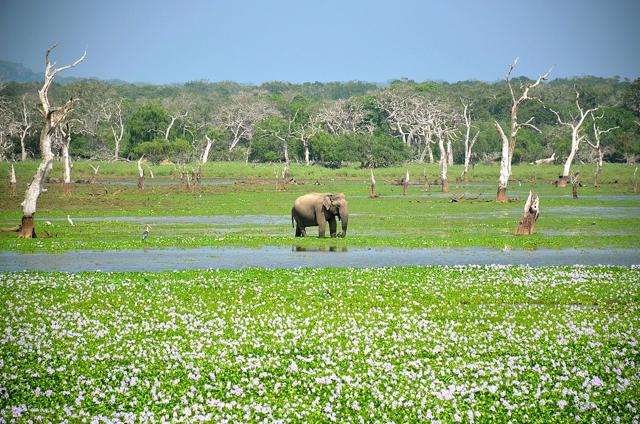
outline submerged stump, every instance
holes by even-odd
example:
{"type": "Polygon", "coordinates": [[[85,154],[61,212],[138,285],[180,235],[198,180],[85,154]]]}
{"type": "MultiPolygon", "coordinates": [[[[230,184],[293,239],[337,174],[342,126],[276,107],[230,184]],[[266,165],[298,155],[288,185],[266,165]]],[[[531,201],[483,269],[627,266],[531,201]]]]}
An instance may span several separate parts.
{"type": "Polygon", "coordinates": [[[529,195],[524,207],[524,213],[522,218],[520,221],[515,233],[516,236],[525,235],[532,235],[534,231],[535,224],[539,216],[539,197],[531,191],[530,191],[529,195]]]}

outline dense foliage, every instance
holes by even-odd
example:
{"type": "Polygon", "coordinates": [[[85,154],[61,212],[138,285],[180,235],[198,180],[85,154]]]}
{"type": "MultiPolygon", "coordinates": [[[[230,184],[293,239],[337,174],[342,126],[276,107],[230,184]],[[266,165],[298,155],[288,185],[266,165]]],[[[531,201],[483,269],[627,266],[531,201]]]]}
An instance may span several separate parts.
{"type": "MultiPolygon", "coordinates": [[[[471,104],[472,133],[479,132],[471,161],[492,161],[499,157],[500,141],[494,122],[508,122],[512,100],[505,82],[464,81],[455,83],[396,80],[384,86],[359,81],[297,84],[275,81],[256,86],[248,86],[226,81],[219,82],[195,81],[180,85],[162,86],[105,82],[94,80],[78,80],[63,84],[55,84],[50,93],[55,105],[70,97],[80,99],[76,103],[74,137],[71,150],[74,156],[101,159],[112,158],[115,141],[114,128],[122,117],[124,130],[119,155],[135,159],[142,153],[154,151],[154,160],[188,161],[200,158],[206,144],[205,134],[216,134],[208,160],[246,160],[260,162],[283,161],[285,157],[282,139],[286,140],[291,161],[304,161],[307,154],[311,161],[335,164],[345,161],[359,162],[364,166],[383,166],[409,160],[438,160],[439,153],[433,136],[422,136],[397,118],[400,113],[412,114],[415,102],[428,103],[442,112],[449,122],[455,163],[462,163],[464,156],[461,99],[471,104]],[[121,115],[113,113],[115,104],[121,105],[121,115]],[[433,148],[433,155],[426,156],[426,147],[433,148]],[[391,106],[395,100],[405,106],[391,106]]],[[[565,127],[559,126],[552,109],[565,116],[575,113],[575,90],[579,91],[581,104],[586,107],[600,107],[594,115],[600,128],[618,127],[602,136],[605,160],[613,162],[635,161],[640,153],[640,79],[633,82],[611,78],[582,77],[553,80],[535,93],[542,102],[529,102],[521,110],[521,120],[533,119],[532,123],[541,131],[523,129],[519,134],[514,158],[515,162],[528,162],[556,154],[557,162],[567,156],[570,145],[570,134],[565,127]]],[[[20,123],[23,119],[22,98],[26,98],[28,118],[33,125],[26,138],[26,148],[31,156],[38,156],[38,140],[41,117],[37,110],[37,83],[10,83],[0,85],[3,145],[1,155],[6,158],[20,157],[20,123]]],[[[592,162],[597,154],[584,142],[577,158],[585,162],[592,162]]],[[[592,119],[584,127],[585,137],[593,139],[592,119]]],[[[530,81],[524,77],[512,79],[514,86],[530,81]]]]}

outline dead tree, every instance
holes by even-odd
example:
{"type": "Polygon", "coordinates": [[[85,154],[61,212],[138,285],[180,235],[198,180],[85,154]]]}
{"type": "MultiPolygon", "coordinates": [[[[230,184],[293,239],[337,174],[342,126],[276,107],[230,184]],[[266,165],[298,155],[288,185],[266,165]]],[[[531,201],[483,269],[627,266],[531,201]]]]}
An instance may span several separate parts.
{"type": "Polygon", "coordinates": [[[91,167],[94,172],[89,181],[89,184],[95,184],[100,166],[99,164],[96,168],[92,164],[88,165],[91,167]]]}
{"type": "Polygon", "coordinates": [[[534,231],[535,224],[539,216],[540,211],[539,204],[539,199],[537,195],[530,191],[529,195],[524,207],[524,215],[520,221],[515,233],[516,236],[525,235],[532,235],[534,231]]]}
{"type": "Polygon", "coordinates": [[[310,163],[310,157],[309,142],[311,138],[319,132],[320,128],[316,121],[313,117],[309,117],[307,121],[299,123],[295,126],[293,131],[295,135],[300,141],[303,147],[304,156],[305,164],[308,166],[310,163]]]}
{"type": "Polygon", "coordinates": [[[536,160],[530,164],[536,165],[539,165],[553,163],[555,159],[555,152],[553,152],[551,157],[542,159],[536,160]]]}
{"type": "Polygon", "coordinates": [[[580,176],[580,172],[576,172],[575,174],[570,177],[571,182],[572,186],[572,195],[573,199],[578,199],[578,196],[577,189],[580,184],[579,180],[580,176]]]}
{"type": "Polygon", "coordinates": [[[581,143],[586,137],[582,132],[582,127],[587,117],[598,109],[598,107],[584,110],[579,103],[579,92],[575,89],[576,95],[575,103],[580,116],[571,116],[571,121],[565,121],[560,117],[559,113],[552,109],[548,108],[548,109],[555,114],[559,124],[567,127],[571,129],[571,149],[563,167],[563,172],[558,181],[557,182],[557,187],[565,187],[570,179],[570,168],[581,143]]]}
{"type": "Polygon", "coordinates": [[[553,68],[552,66],[545,74],[539,76],[537,80],[533,83],[523,85],[523,91],[519,98],[516,97],[511,81],[511,74],[517,63],[517,57],[509,68],[506,78],[507,83],[512,99],[512,103],[509,135],[507,135],[500,124],[496,121],[494,121],[497,130],[502,140],[501,162],[500,174],[496,202],[507,202],[508,200],[506,193],[509,178],[511,175],[511,167],[513,155],[516,144],[518,131],[525,126],[539,131],[532,123],[533,117],[523,123],[518,123],[518,113],[522,105],[533,97],[529,97],[529,91],[539,86],[543,81],[547,80],[550,73],[553,68]]]}
{"type": "Polygon", "coordinates": [[[137,162],[138,174],[139,174],[138,183],[138,187],[140,190],[144,190],[144,171],[142,165],[142,161],[144,157],[144,153],[139,159],[137,162]]]}
{"type": "Polygon", "coordinates": [[[603,166],[604,150],[601,143],[601,135],[609,132],[618,128],[618,126],[609,128],[606,130],[601,130],[597,123],[596,119],[602,119],[604,115],[603,114],[596,118],[592,113],[594,140],[592,143],[587,137],[586,141],[591,148],[595,151],[597,155],[596,160],[596,168],[594,180],[594,186],[598,187],[599,183],[599,178],[602,171],[603,166]]]}
{"type": "Polygon", "coordinates": [[[214,140],[210,138],[205,134],[206,145],[201,158],[201,163],[203,164],[207,162],[210,151],[211,148],[214,141],[214,140]]]}
{"type": "Polygon", "coordinates": [[[25,198],[22,203],[23,213],[21,225],[20,237],[25,238],[36,237],[34,218],[38,199],[43,189],[43,185],[51,170],[54,158],[51,147],[53,134],[64,121],[73,108],[73,100],[68,101],[63,107],[57,108],[51,106],[48,96],[48,92],[56,74],[62,71],[73,67],[80,63],[86,56],[86,52],[72,64],[57,68],[50,62],[50,54],[55,45],[46,51],[45,60],[45,77],[43,87],[38,91],[44,119],[44,124],[40,134],[40,153],[42,159],[34,177],[25,194],[25,198]]]}
{"type": "Polygon", "coordinates": [[[638,167],[636,167],[633,174],[633,192],[636,193],[638,192],[638,179],[637,175],[638,167]]]}
{"type": "Polygon", "coordinates": [[[464,149],[464,164],[462,176],[465,183],[468,182],[468,170],[472,154],[472,150],[474,145],[478,138],[480,131],[478,130],[474,136],[470,139],[471,127],[471,117],[470,108],[473,103],[465,103],[465,101],[461,100],[463,107],[463,116],[465,128],[464,149]]]}
{"type": "Polygon", "coordinates": [[[408,191],[408,187],[410,179],[409,170],[407,169],[405,177],[402,180],[403,191],[403,195],[407,195],[408,191]]]}
{"type": "Polygon", "coordinates": [[[16,189],[17,183],[14,166],[12,162],[11,166],[10,178],[10,182],[11,192],[12,197],[16,195],[16,189]]]}
{"type": "Polygon", "coordinates": [[[266,101],[262,98],[250,93],[243,92],[231,97],[231,103],[217,111],[213,117],[212,124],[230,132],[232,137],[229,146],[228,150],[232,151],[241,140],[251,140],[253,136],[256,123],[257,123],[269,116],[277,115],[277,111],[271,103],[266,101]]]}
{"type": "Polygon", "coordinates": [[[19,128],[20,135],[21,155],[21,161],[25,161],[27,158],[27,152],[25,142],[26,138],[30,133],[33,123],[31,120],[31,114],[30,114],[26,104],[26,94],[22,98],[22,119],[19,128]]]}
{"type": "Polygon", "coordinates": [[[68,122],[64,126],[59,126],[59,131],[61,135],[61,145],[63,169],[63,193],[66,195],[70,194],[71,190],[71,168],[72,168],[70,156],[71,128],[68,122]]]}
{"type": "Polygon", "coordinates": [[[124,122],[124,115],[122,109],[122,100],[118,100],[111,103],[101,105],[103,112],[103,118],[108,122],[114,141],[114,159],[115,161],[119,160],[119,155],[121,143],[124,136],[125,123],[124,122]]]}
{"type": "Polygon", "coordinates": [[[372,169],[370,169],[370,190],[369,197],[372,198],[377,198],[378,196],[376,192],[376,181],[372,169]]]}

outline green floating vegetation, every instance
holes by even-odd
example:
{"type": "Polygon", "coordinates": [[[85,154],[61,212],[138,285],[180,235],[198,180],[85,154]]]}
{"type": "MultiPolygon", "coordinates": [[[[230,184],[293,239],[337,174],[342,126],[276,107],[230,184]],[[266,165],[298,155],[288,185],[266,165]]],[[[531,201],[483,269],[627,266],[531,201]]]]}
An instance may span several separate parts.
{"type": "MultiPolygon", "coordinates": [[[[629,182],[633,173],[630,167],[607,164],[600,187],[587,184],[579,189],[579,199],[572,199],[570,187],[558,188],[551,184],[557,167],[514,166],[514,179],[507,192],[513,201],[506,204],[494,203],[496,166],[476,166],[467,185],[450,183],[451,193],[445,195],[437,185],[425,189],[423,173],[433,179],[437,175],[435,167],[411,165],[412,180],[416,182],[405,197],[397,182],[407,171],[403,168],[376,169],[379,198],[368,199],[368,171],[352,167],[334,170],[313,166],[294,165],[292,169],[298,184],[288,185],[285,191],[277,191],[271,166],[231,163],[215,163],[204,166],[204,183],[190,190],[179,181],[165,177],[149,178],[144,192],[137,189],[134,177],[101,173],[96,184],[75,184],[71,195],[63,195],[60,184],[48,184],[40,200],[36,217],[36,231],[45,238],[36,240],[18,240],[15,233],[0,233],[0,250],[52,252],[77,249],[109,250],[148,247],[253,246],[298,244],[316,246],[464,247],[468,246],[523,249],[572,247],[579,248],[634,248],[640,245],[640,196],[634,194],[629,182]],[[317,239],[317,228],[309,227],[306,240],[295,239],[290,217],[291,207],[296,196],[312,191],[327,192],[344,192],[349,202],[350,217],[347,237],[343,240],[317,239]],[[515,237],[513,233],[521,217],[525,199],[530,188],[540,194],[541,214],[533,237],[515,237]],[[141,235],[146,223],[152,224],[149,238],[142,243],[141,235]],[[75,226],[68,225],[67,214],[74,219],[75,226]]],[[[22,197],[3,190],[0,194],[0,227],[12,227],[20,222],[22,197]]],[[[35,163],[17,164],[22,173],[18,194],[26,185],[28,172],[35,163]]],[[[103,164],[106,172],[125,172],[127,164],[103,164]]],[[[86,163],[78,162],[74,168],[78,175],[91,170],[86,163]]],[[[167,174],[172,167],[166,164],[166,169],[158,166],[157,175],[167,174]]]]}
{"type": "Polygon", "coordinates": [[[1,330],[0,349],[0,421],[78,421],[335,422],[475,422],[638,421],[640,385],[640,270],[636,267],[570,267],[459,266],[362,269],[231,270],[148,273],[0,273],[1,330]]]}

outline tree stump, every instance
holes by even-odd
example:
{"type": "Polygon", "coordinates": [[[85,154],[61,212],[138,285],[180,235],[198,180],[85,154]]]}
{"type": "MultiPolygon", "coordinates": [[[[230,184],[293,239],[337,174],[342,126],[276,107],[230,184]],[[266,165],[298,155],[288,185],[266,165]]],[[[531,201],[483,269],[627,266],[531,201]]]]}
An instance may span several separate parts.
{"type": "Polygon", "coordinates": [[[572,176],[571,175],[572,193],[573,199],[577,199],[578,198],[577,189],[580,184],[579,180],[580,174],[581,173],[577,172],[572,176]]]}
{"type": "Polygon", "coordinates": [[[20,233],[19,238],[37,238],[36,231],[35,233],[35,228],[33,216],[28,217],[23,215],[21,223],[20,229],[20,233]]]}
{"type": "Polygon", "coordinates": [[[559,176],[558,180],[555,183],[556,186],[562,188],[567,186],[570,180],[570,177],[568,176],[559,176]]]}
{"type": "Polygon", "coordinates": [[[498,192],[497,190],[496,202],[507,203],[508,201],[508,199],[506,195],[506,187],[499,187],[498,192]]]}
{"type": "Polygon", "coordinates": [[[524,207],[524,213],[522,218],[520,221],[515,233],[516,236],[525,235],[532,235],[534,231],[535,224],[539,216],[539,199],[537,195],[530,191],[529,195],[524,207]]]}

